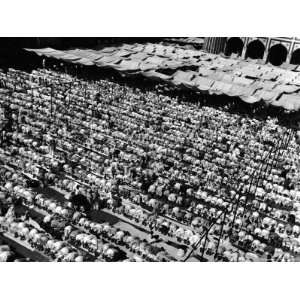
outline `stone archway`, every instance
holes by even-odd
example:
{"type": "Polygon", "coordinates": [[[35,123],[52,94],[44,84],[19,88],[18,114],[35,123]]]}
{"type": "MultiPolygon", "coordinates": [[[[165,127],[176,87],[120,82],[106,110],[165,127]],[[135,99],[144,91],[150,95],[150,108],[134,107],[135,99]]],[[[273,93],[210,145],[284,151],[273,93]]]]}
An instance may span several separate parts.
{"type": "Polygon", "coordinates": [[[237,37],[231,37],[233,38],[229,38],[226,45],[225,54],[226,56],[230,56],[233,53],[237,54],[240,56],[242,53],[242,49],[243,51],[244,44],[241,38],[237,37]]]}
{"type": "Polygon", "coordinates": [[[284,46],[281,44],[276,44],[269,49],[268,57],[267,61],[276,66],[278,66],[285,62],[287,57],[288,51],[285,46],[284,46]]]}
{"type": "Polygon", "coordinates": [[[299,48],[293,52],[291,58],[290,64],[291,62],[291,64],[300,65],[300,48],[299,48]]]}
{"type": "Polygon", "coordinates": [[[263,43],[259,40],[253,40],[255,41],[251,41],[247,46],[246,54],[246,58],[257,59],[262,59],[264,55],[265,49],[265,47],[263,43]]]}

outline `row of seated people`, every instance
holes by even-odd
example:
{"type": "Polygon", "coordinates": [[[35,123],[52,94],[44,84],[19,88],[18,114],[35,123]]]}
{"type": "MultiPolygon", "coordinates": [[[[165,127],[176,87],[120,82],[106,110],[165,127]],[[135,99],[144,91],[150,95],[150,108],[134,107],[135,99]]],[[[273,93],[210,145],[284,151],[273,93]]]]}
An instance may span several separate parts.
{"type": "MultiPolygon", "coordinates": [[[[78,211],[73,206],[71,202],[61,203],[54,199],[50,200],[46,198],[41,194],[38,194],[31,189],[27,187],[26,176],[20,173],[8,171],[6,167],[1,167],[1,173],[3,180],[0,197],[7,203],[7,207],[11,207],[15,200],[20,198],[23,206],[36,210],[34,215],[43,213],[36,221],[43,226],[44,235],[40,235],[36,243],[33,243],[29,234],[30,230],[25,226],[25,231],[22,227],[15,226],[15,220],[8,221],[3,219],[3,223],[10,228],[10,232],[27,240],[33,246],[40,250],[45,250],[47,255],[50,248],[46,244],[40,245],[40,238],[46,234],[56,237],[56,242],[60,241],[60,248],[50,252],[51,258],[60,261],[66,261],[61,252],[56,252],[65,245],[62,241],[70,236],[65,233],[71,230],[73,234],[70,240],[75,247],[80,246],[86,247],[86,251],[90,253],[96,258],[102,261],[115,261],[134,258],[134,253],[141,261],[168,261],[172,258],[165,253],[163,248],[153,246],[148,241],[140,239],[129,232],[120,230],[116,228],[108,223],[91,222],[78,211]],[[88,239],[83,241],[75,238],[80,235],[85,234],[88,239]],[[20,229],[20,231],[13,232],[14,229],[20,229]],[[130,250],[124,251],[125,247],[130,250]],[[142,252],[139,250],[143,248],[142,252]]],[[[66,249],[62,252],[70,258],[69,251],[67,254],[66,249]]],[[[132,211],[127,214],[132,216],[132,211]]],[[[55,241],[51,239],[53,245],[55,241]]],[[[40,231],[35,233],[40,234],[40,231]]]]}
{"type": "MultiPolygon", "coordinates": [[[[4,231],[8,238],[12,238],[17,241],[21,245],[18,247],[25,247],[32,251],[38,251],[45,257],[47,261],[55,260],[59,258],[64,261],[71,261],[78,262],[87,261],[87,257],[78,249],[72,246],[68,243],[58,239],[55,239],[52,235],[45,231],[40,227],[26,219],[26,215],[21,216],[17,216],[12,212],[13,206],[8,211],[6,215],[0,217],[0,227],[2,231],[4,231]],[[57,247],[50,248],[49,245],[51,243],[57,247]]],[[[34,261],[34,254],[32,258],[34,261]]]]}
{"type": "Polygon", "coordinates": [[[28,262],[31,260],[18,253],[8,244],[4,241],[0,241],[0,262],[28,262]]]}
{"type": "MultiPolygon", "coordinates": [[[[68,95],[69,106],[66,112],[66,100],[58,94],[63,84],[55,86],[54,109],[63,113],[56,113],[54,122],[49,129],[47,119],[50,115],[49,89],[41,89],[39,97],[22,93],[14,93],[10,100],[16,108],[22,106],[21,113],[23,117],[20,137],[27,145],[26,149],[43,147],[54,138],[61,149],[73,159],[64,165],[65,171],[93,186],[99,186],[103,191],[103,182],[107,183],[104,188],[106,192],[115,188],[120,192],[121,183],[129,184],[137,194],[137,198],[141,198],[151,206],[163,203],[162,210],[171,211],[174,217],[182,221],[183,215],[190,226],[196,217],[203,219],[206,206],[215,219],[220,209],[229,207],[239,195],[240,187],[245,191],[249,188],[253,188],[249,182],[254,176],[263,176],[265,180],[260,180],[265,188],[256,189],[255,198],[251,203],[251,210],[259,212],[259,216],[270,215],[275,221],[285,225],[291,210],[295,210],[298,198],[295,189],[297,175],[296,160],[291,159],[284,148],[279,149],[281,166],[270,166],[269,173],[256,171],[272,164],[277,153],[271,151],[277,147],[277,141],[289,132],[271,120],[265,124],[257,120],[249,119],[206,107],[201,109],[185,105],[179,105],[172,99],[149,93],[143,94],[125,87],[103,81],[94,87],[93,83],[90,88],[93,92],[85,93],[85,97],[80,94],[82,89],[71,89],[72,95],[68,95]],[[232,197],[232,189],[239,191],[232,197]],[[166,116],[157,123],[160,115],[166,116]],[[87,108],[88,104],[91,108],[90,114],[87,108]],[[215,205],[218,209],[210,211],[215,205]],[[204,206],[201,210],[200,202],[204,206]],[[105,176],[100,177],[92,174],[105,176]]],[[[54,77],[56,82],[60,75],[40,71],[43,76],[54,77]]],[[[65,156],[60,156],[60,161],[66,162],[65,156]]],[[[292,153],[296,153],[296,144],[289,148],[295,149],[292,153]]],[[[46,158],[36,158],[41,162],[46,158]]]]}

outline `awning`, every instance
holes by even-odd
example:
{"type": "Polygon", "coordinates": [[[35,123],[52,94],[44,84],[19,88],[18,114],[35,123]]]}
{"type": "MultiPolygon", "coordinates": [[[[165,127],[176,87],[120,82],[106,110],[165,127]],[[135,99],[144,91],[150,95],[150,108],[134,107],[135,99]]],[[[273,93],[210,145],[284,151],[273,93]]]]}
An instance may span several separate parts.
{"type": "Polygon", "coordinates": [[[90,66],[94,64],[100,67],[108,67],[113,68],[127,75],[139,73],[146,77],[164,81],[168,83],[172,82],[176,87],[181,85],[191,89],[197,89],[200,91],[207,91],[212,94],[223,94],[235,97],[239,97],[244,101],[251,103],[259,101],[263,101],[268,104],[279,106],[282,104],[287,109],[295,108],[300,95],[296,94],[300,91],[300,68],[296,65],[294,69],[288,65],[284,65],[285,69],[266,64],[262,65],[257,63],[238,59],[222,57],[219,55],[211,54],[196,50],[188,50],[178,46],[162,45],[148,43],[147,45],[137,44],[124,44],[121,46],[106,47],[102,49],[76,49],[61,51],[49,47],[40,49],[24,49],[37,55],[51,57],[73,63],[90,66]],[[165,75],[163,70],[171,69],[175,72],[173,76],[165,75]],[[190,67],[194,70],[198,68],[197,72],[189,70],[183,72],[190,67]],[[286,94],[295,98],[285,98],[286,94]],[[280,102],[275,100],[280,98],[280,102]]]}
{"type": "Polygon", "coordinates": [[[298,95],[289,95],[283,94],[278,101],[274,101],[272,104],[272,105],[282,107],[286,110],[291,111],[296,111],[300,110],[300,96],[298,95]]]}
{"type": "Polygon", "coordinates": [[[230,96],[234,97],[238,97],[244,95],[244,88],[241,86],[236,84],[232,84],[230,89],[227,94],[230,96]]]}
{"type": "Polygon", "coordinates": [[[300,87],[299,86],[291,85],[279,84],[281,85],[277,85],[273,90],[274,91],[282,92],[290,94],[290,93],[294,93],[300,90],[300,87]]]}
{"type": "Polygon", "coordinates": [[[211,88],[210,87],[210,92],[216,94],[226,94],[231,91],[230,90],[232,86],[231,84],[220,81],[215,81],[211,88]]]}
{"type": "Polygon", "coordinates": [[[121,71],[133,71],[140,70],[139,66],[139,62],[132,60],[123,60],[116,64],[115,64],[114,68],[121,71]]]}
{"type": "Polygon", "coordinates": [[[273,91],[259,90],[253,95],[259,99],[263,100],[267,102],[271,102],[275,100],[280,94],[279,92],[273,91]]]}
{"type": "Polygon", "coordinates": [[[254,81],[253,79],[249,79],[242,77],[236,77],[238,76],[234,77],[233,82],[235,84],[237,84],[247,86],[251,85],[254,81]]]}
{"type": "Polygon", "coordinates": [[[95,61],[94,61],[97,66],[112,66],[116,64],[121,61],[121,59],[117,57],[111,56],[105,56],[101,58],[95,61]]]}
{"type": "Polygon", "coordinates": [[[251,104],[255,103],[260,101],[261,100],[256,97],[252,95],[242,95],[244,96],[240,96],[241,100],[243,100],[243,101],[248,103],[251,104]]]}
{"type": "Polygon", "coordinates": [[[141,52],[139,53],[132,53],[129,58],[130,59],[138,61],[142,61],[149,57],[149,55],[145,53],[141,52]]]}
{"type": "Polygon", "coordinates": [[[164,58],[163,58],[156,56],[150,56],[144,60],[145,63],[149,63],[158,66],[156,67],[160,67],[165,63],[166,59],[164,58]]]}
{"type": "Polygon", "coordinates": [[[204,91],[208,91],[214,83],[214,80],[205,77],[197,76],[191,81],[193,81],[193,85],[197,87],[199,90],[204,91]]]}
{"type": "Polygon", "coordinates": [[[173,76],[172,82],[176,85],[178,85],[183,84],[183,85],[192,87],[194,84],[194,82],[192,80],[193,76],[194,78],[196,73],[191,71],[186,72],[182,71],[177,71],[173,76]]]}
{"type": "Polygon", "coordinates": [[[159,72],[152,70],[148,70],[150,71],[145,71],[141,72],[142,75],[149,78],[159,80],[167,81],[172,77],[167,75],[166,75],[159,72]]]}
{"type": "Polygon", "coordinates": [[[256,68],[246,67],[240,70],[244,77],[249,76],[247,77],[255,78],[259,78],[261,75],[261,71],[256,68]]]}
{"type": "Polygon", "coordinates": [[[199,74],[199,75],[207,77],[205,76],[209,76],[215,73],[213,70],[209,70],[205,68],[200,67],[198,72],[199,74]]]}
{"type": "Polygon", "coordinates": [[[77,64],[87,65],[85,66],[90,66],[94,65],[94,63],[86,58],[82,58],[76,61],[77,64]]]}

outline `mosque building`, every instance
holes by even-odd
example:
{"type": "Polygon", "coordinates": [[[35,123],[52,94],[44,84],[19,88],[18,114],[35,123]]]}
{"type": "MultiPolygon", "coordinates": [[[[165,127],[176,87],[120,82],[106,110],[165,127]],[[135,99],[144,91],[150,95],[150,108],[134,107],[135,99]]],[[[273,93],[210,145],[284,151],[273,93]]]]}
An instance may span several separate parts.
{"type": "Polygon", "coordinates": [[[230,55],[241,57],[245,59],[249,58],[254,59],[262,59],[266,63],[270,63],[274,65],[279,66],[284,63],[295,64],[300,64],[300,39],[295,37],[291,38],[287,37],[215,37],[207,37],[204,41],[203,49],[211,53],[223,53],[227,56],[232,56],[230,55]]]}

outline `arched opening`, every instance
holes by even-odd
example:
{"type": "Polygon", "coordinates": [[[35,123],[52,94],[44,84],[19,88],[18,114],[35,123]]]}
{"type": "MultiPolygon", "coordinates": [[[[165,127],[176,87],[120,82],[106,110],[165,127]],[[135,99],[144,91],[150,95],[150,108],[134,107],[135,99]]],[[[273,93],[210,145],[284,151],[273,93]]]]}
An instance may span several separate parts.
{"type": "Polygon", "coordinates": [[[243,48],[244,44],[242,40],[240,38],[236,37],[231,37],[227,42],[225,53],[226,56],[230,56],[233,53],[238,54],[240,56],[242,53],[243,48]]]}
{"type": "Polygon", "coordinates": [[[291,60],[290,64],[291,62],[291,64],[300,65],[300,48],[296,50],[292,53],[291,60]]]}
{"type": "Polygon", "coordinates": [[[276,44],[270,48],[268,56],[268,62],[269,62],[274,65],[277,66],[281,65],[284,61],[285,62],[287,57],[288,51],[285,46],[284,46],[281,44],[276,44]]]}
{"type": "Polygon", "coordinates": [[[262,59],[264,55],[265,49],[265,47],[263,43],[259,40],[254,40],[248,44],[246,54],[246,58],[257,59],[262,59]]]}

